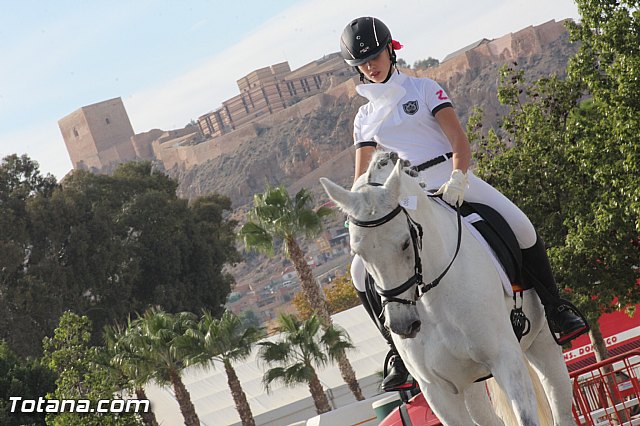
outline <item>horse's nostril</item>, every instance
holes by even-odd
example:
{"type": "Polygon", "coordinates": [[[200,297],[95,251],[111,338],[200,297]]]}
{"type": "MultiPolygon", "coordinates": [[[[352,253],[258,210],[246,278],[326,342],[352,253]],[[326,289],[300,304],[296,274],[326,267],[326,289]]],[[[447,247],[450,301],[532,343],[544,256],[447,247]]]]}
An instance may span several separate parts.
{"type": "Polygon", "coordinates": [[[420,329],[421,325],[421,321],[417,320],[419,321],[414,321],[411,325],[411,333],[417,333],[420,329]]]}

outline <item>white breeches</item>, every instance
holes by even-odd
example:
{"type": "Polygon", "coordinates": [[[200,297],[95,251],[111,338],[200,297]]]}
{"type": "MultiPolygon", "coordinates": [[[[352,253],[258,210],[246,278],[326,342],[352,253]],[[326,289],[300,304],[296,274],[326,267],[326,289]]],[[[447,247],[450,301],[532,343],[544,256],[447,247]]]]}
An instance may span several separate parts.
{"type": "MultiPolygon", "coordinates": [[[[464,201],[481,203],[491,207],[501,214],[513,231],[521,249],[531,248],[535,243],[537,238],[534,226],[525,214],[512,202],[497,190],[468,170],[468,187],[464,195],[464,201]]],[[[452,170],[452,159],[446,161],[421,172],[419,178],[426,183],[426,189],[437,189],[450,178],[452,170]]],[[[361,258],[356,254],[352,260],[351,273],[354,285],[358,291],[365,292],[365,269],[361,258]]]]}

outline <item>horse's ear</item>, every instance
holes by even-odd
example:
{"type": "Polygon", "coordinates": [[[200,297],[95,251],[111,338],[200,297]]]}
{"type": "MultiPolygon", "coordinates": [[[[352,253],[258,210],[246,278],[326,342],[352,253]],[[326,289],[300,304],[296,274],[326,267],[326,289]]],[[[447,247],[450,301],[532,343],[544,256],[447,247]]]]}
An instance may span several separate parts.
{"type": "Polygon", "coordinates": [[[391,192],[394,196],[399,197],[400,193],[401,181],[403,173],[404,175],[402,161],[398,161],[395,165],[393,170],[385,182],[384,187],[391,192]]]}
{"type": "Polygon", "coordinates": [[[345,189],[339,185],[326,178],[320,178],[320,182],[328,196],[335,202],[336,202],[341,209],[347,211],[355,203],[355,199],[356,195],[350,191],[345,189]]]}

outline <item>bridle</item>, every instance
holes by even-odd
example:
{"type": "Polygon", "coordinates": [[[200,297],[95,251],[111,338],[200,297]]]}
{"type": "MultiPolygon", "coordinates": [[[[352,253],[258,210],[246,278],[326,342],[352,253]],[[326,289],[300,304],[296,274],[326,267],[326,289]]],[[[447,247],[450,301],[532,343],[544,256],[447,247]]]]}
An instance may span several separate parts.
{"type": "MultiPolygon", "coordinates": [[[[406,209],[399,204],[396,208],[386,215],[378,219],[367,221],[361,221],[349,215],[348,221],[358,227],[371,228],[378,227],[387,223],[402,212],[406,217],[413,246],[415,263],[414,268],[414,274],[407,280],[398,286],[388,290],[382,288],[376,283],[374,283],[374,289],[384,299],[382,304],[383,308],[390,302],[397,302],[402,304],[415,305],[417,301],[427,292],[436,287],[447,273],[455,260],[460,249],[462,233],[460,207],[456,205],[457,224],[458,230],[456,250],[451,261],[441,274],[435,279],[429,283],[424,283],[422,271],[422,262],[420,256],[420,251],[422,247],[423,231],[422,227],[419,223],[412,219],[406,209]],[[415,284],[414,300],[397,298],[398,295],[412,288],[415,284]]],[[[381,185],[369,182],[368,185],[379,186],[381,185]]],[[[429,194],[428,197],[438,197],[429,194]]]]}

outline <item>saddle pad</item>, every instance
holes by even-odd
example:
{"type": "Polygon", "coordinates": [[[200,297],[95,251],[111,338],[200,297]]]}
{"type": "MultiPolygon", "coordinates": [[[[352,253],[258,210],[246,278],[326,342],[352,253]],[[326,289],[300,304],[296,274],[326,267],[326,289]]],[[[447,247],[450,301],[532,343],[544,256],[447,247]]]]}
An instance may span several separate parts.
{"type": "MultiPolygon", "coordinates": [[[[522,262],[521,253],[514,235],[502,217],[490,207],[485,205],[465,202],[461,208],[462,221],[468,230],[484,248],[488,252],[501,280],[506,295],[513,296],[512,283],[522,283],[520,270],[522,262]],[[478,213],[479,211],[485,216],[491,216],[488,221],[478,213]],[[493,217],[495,214],[499,218],[493,217]]],[[[454,211],[452,207],[438,197],[433,199],[449,210],[454,211]]]]}

